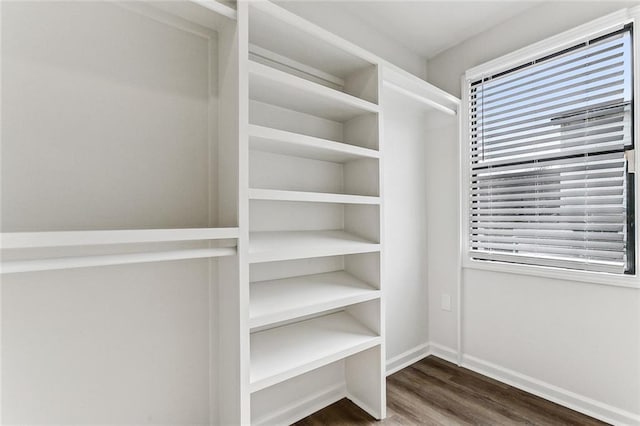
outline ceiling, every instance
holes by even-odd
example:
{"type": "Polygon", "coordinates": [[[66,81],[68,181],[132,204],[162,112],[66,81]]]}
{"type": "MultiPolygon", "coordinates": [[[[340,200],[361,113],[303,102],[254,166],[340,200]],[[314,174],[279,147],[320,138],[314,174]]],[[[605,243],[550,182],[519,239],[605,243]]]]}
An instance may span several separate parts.
{"type": "Polygon", "coordinates": [[[415,1],[397,0],[375,1],[368,0],[358,1],[349,0],[331,1],[331,7],[354,16],[406,48],[427,59],[465,40],[513,17],[540,3],[540,1],[433,1],[415,1]]]}

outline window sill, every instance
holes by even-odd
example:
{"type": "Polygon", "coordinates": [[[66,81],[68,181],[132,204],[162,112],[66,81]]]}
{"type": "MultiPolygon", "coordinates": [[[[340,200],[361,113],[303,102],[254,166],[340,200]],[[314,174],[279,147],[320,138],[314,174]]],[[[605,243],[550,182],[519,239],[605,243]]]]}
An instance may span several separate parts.
{"type": "Polygon", "coordinates": [[[463,258],[463,269],[468,269],[489,271],[520,275],[524,275],[593,284],[630,288],[640,290],[640,277],[637,275],[618,275],[607,273],[584,271],[570,270],[548,267],[528,265],[512,264],[504,262],[472,260],[466,254],[463,258]]]}

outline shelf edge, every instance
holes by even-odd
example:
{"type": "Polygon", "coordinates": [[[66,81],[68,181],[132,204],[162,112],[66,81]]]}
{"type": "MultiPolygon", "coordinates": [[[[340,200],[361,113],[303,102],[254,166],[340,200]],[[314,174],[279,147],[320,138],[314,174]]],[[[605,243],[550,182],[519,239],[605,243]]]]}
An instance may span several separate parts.
{"type": "Polygon", "coordinates": [[[219,239],[238,239],[239,231],[237,227],[227,228],[199,228],[165,229],[115,230],[73,231],[20,232],[0,233],[0,245],[2,249],[78,246],[138,243],[184,241],[212,240],[219,239]]]}
{"type": "Polygon", "coordinates": [[[51,270],[70,269],[88,267],[143,263],[163,261],[182,260],[204,258],[210,258],[236,255],[237,252],[235,247],[226,247],[222,248],[216,248],[185,250],[168,251],[164,252],[152,252],[121,254],[88,256],[65,257],[27,260],[20,260],[3,262],[0,266],[0,274],[5,274],[51,270]]]}
{"type": "Polygon", "coordinates": [[[254,188],[249,188],[249,197],[251,200],[274,201],[288,201],[326,203],[345,204],[380,205],[380,197],[344,194],[282,190],[254,188]]]}

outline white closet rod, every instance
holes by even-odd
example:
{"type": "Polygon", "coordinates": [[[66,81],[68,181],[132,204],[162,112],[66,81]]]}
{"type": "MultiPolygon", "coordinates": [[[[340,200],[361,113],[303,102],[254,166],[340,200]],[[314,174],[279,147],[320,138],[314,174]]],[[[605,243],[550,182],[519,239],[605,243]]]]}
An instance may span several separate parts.
{"type": "Polygon", "coordinates": [[[203,258],[210,258],[226,256],[232,256],[236,254],[236,247],[226,247],[222,248],[215,248],[184,250],[122,254],[55,258],[43,259],[9,261],[3,262],[0,268],[0,273],[4,274],[26,272],[90,267],[152,262],[163,261],[181,260],[203,258]]]}
{"type": "Polygon", "coordinates": [[[221,15],[233,20],[237,20],[237,11],[230,7],[218,1],[214,0],[191,0],[192,2],[197,4],[205,8],[213,11],[221,15]]]}
{"type": "Polygon", "coordinates": [[[412,92],[395,84],[388,81],[384,81],[384,85],[389,88],[398,92],[415,100],[428,106],[450,115],[455,116],[457,112],[453,109],[449,108],[427,98],[412,92]]]}

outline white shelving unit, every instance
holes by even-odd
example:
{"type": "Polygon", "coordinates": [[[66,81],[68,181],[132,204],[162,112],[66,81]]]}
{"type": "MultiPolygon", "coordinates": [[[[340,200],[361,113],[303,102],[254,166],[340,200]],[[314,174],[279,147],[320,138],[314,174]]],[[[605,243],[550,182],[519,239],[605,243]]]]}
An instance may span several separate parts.
{"type": "MultiPolygon", "coordinates": [[[[211,425],[289,424],[330,402],[346,396],[378,420],[386,416],[385,341],[387,285],[400,286],[397,272],[386,266],[390,242],[395,256],[421,262],[406,242],[407,234],[385,230],[385,189],[394,190],[384,178],[385,146],[385,107],[390,93],[452,119],[459,107],[455,99],[377,57],[270,2],[195,0],[175,2],[10,2],[3,6],[3,109],[11,112],[3,122],[1,242],[3,302],[24,301],[6,317],[19,328],[3,331],[3,363],[23,372],[24,381],[3,381],[3,390],[34,389],[29,401],[56,401],[75,408],[69,418],[57,411],[46,420],[64,425],[123,404],[127,424],[148,422],[149,406],[128,403],[140,395],[175,414],[189,412],[184,423],[202,423],[205,415],[211,425]],[[62,384],[55,392],[38,386],[34,370],[62,384]],[[334,378],[332,398],[319,397],[325,390],[317,377],[334,378]],[[20,369],[25,358],[39,365],[39,369],[20,369]],[[75,329],[92,338],[70,339],[75,329]],[[94,338],[110,350],[97,352],[94,338]],[[83,399],[89,387],[99,398],[83,399]],[[86,38],[87,22],[97,23],[86,38]],[[50,359],[68,360],[62,368],[50,359]],[[86,364],[102,366],[100,374],[86,364]]],[[[22,413],[46,412],[47,407],[21,406],[22,413]]],[[[14,423],[40,423],[41,418],[16,417],[14,423]]],[[[424,217],[412,217],[418,230],[424,217]]]]}
{"type": "Polygon", "coordinates": [[[283,391],[291,402],[320,391],[312,380],[305,380],[305,374],[320,369],[329,374],[339,370],[344,382],[345,394],[377,419],[385,418],[384,344],[381,269],[381,211],[383,199],[380,189],[381,175],[380,110],[378,103],[381,81],[377,64],[365,55],[346,49],[342,41],[272,4],[251,3],[248,8],[249,24],[248,93],[249,97],[248,146],[249,183],[246,192],[249,203],[249,238],[248,261],[250,265],[249,305],[251,420],[262,421],[270,415],[256,407],[274,406],[268,402],[283,398],[283,391]],[[298,384],[296,393],[289,395],[283,390],[291,380],[298,384]],[[290,41],[292,36],[297,40],[295,48],[290,41]]]}

